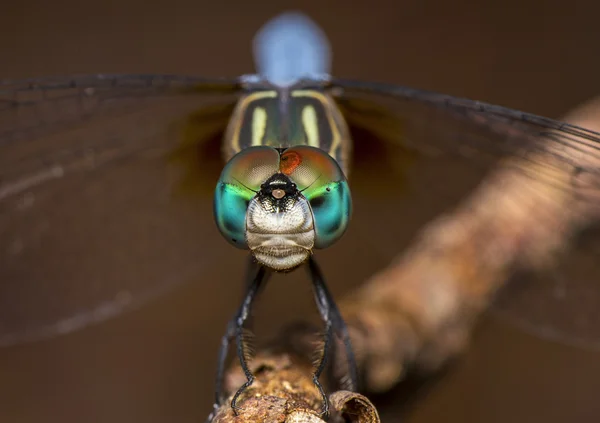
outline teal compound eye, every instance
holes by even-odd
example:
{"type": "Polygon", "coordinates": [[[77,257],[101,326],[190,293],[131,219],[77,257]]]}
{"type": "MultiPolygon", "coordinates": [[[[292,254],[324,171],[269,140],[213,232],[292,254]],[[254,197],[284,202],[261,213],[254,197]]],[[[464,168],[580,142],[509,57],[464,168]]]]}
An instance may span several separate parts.
{"type": "Polygon", "coordinates": [[[308,200],[313,213],[315,230],[315,248],[327,248],[340,238],[346,230],[351,216],[352,204],[349,186],[343,172],[336,161],[327,153],[317,148],[308,146],[297,146],[286,150],[281,154],[280,165],[280,171],[290,177],[304,197],[308,200]]]}
{"type": "Polygon", "coordinates": [[[231,158],[224,168],[216,185],[213,210],[218,229],[227,240],[236,247],[244,249],[248,248],[246,241],[246,213],[250,201],[258,192],[262,183],[279,170],[280,155],[274,148],[263,146],[257,146],[245,149],[231,158]]]}

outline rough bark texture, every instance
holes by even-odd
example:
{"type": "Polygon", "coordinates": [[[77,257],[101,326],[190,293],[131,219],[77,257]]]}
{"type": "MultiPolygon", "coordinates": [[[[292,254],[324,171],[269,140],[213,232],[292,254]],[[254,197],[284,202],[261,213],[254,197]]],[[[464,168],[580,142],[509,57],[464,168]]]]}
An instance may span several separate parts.
{"type": "MultiPolygon", "coordinates": [[[[312,364],[302,356],[278,348],[277,350],[265,350],[253,358],[251,368],[256,378],[253,384],[243,395],[238,404],[243,408],[236,417],[227,401],[221,408],[213,421],[215,423],[237,422],[263,422],[312,423],[323,422],[321,411],[323,405],[321,397],[312,380],[312,364]]],[[[364,395],[347,391],[336,391],[330,395],[330,422],[378,423],[379,419],[376,409],[364,395]]],[[[226,384],[230,392],[234,392],[246,380],[240,368],[237,364],[229,370],[226,384]]]]}

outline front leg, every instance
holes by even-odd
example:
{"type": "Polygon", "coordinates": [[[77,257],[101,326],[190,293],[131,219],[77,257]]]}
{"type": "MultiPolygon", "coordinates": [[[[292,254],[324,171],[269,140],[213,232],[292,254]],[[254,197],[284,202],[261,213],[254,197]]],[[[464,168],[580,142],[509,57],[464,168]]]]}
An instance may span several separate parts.
{"type": "MultiPolygon", "coordinates": [[[[324,281],[324,279],[315,259],[311,257],[308,264],[313,286],[315,298],[320,313],[325,323],[326,327],[323,355],[322,359],[315,373],[318,377],[322,372],[331,341],[332,330],[336,332],[341,339],[344,345],[348,366],[348,382],[346,388],[352,391],[357,391],[357,370],[355,358],[346,324],[335,302],[324,281]]],[[[315,382],[324,398],[326,405],[328,400],[324,394],[320,383],[315,382]]]]}
{"type": "Polygon", "coordinates": [[[237,354],[243,371],[247,380],[238,390],[235,394],[231,402],[231,406],[235,415],[238,415],[237,398],[254,382],[254,376],[248,366],[243,333],[244,325],[250,315],[251,308],[254,301],[267,274],[267,269],[261,265],[253,281],[250,285],[246,295],[238,312],[235,322],[235,332],[237,348],[237,354]]]}
{"type": "Polygon", "coordinates": [[[247,365],[246,354],[243,336],[244,323],[248,319],[253,301],[270,274],[267,269],[257,264],[250,257],[250,261],[247,271],[247,280],[246,282],[247,290],[243,300],[232,320],[228,323],[226,332],[222,338],[218,356],[217,370],[217,374],[215,386],[215,402],[213,406],[213,410],[207,418],[207,423],[211,422],[223,401],[223,384],[226,359],[231,339],[235,336],[238,356],[242,368],[246,376],[247,381],[236,393],[232,401],[231,405],[237,416],[237,410],[236,401],[240,394],[253,383],[253,376],[247,365]]]}

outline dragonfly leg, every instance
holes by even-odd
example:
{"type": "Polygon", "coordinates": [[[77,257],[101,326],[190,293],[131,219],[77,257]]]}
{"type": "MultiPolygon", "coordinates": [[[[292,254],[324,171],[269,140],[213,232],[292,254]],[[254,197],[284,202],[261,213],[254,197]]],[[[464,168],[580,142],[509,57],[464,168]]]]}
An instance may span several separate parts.
{"type": "Polygon", "coordinates": [[[332,322],[328,313],[326,318],[324,316],[325,326],[325,334],[322,352],[320,359],[313,374],[313,382],[316,386],[323,400],[323,407],[321,411],[321,414],[326,420],[329,415],[329,402],[319,379],[326,365],[329,354],[331,343],[333,337],[332,328],[332,322]]]}
{"type": "Polygon", "coordinates": [[[328,298],[324,281],[321,273],[315,261],[312,257],[309,260],[309,269],[313,285],[313,291],[318,310],[325,324],[325,332],[323,348],[321,357],[316,367],[313,377],[313,381],[317,387],[323,399],[324,404],[321,414],[327,419],[329,412],[329,405],[327,397],[319,380],[319,378],[325,368],[333,336],[332,328],[333,324],[331,310],[331,303],[328,298]]]}
{"type": "MultiPolygon", "coordinates": [[[[344,345],[348,367],[348,382],[344,388],[353,391],[357,390],[357,382],[358,378],[355,358],[346,324],[333,298],[326,285],[321,271],[315,259],[311,257],[308,263],[314,290],[315,298],[320,313],[326,325],[326,333],[325,346],[328,347],[331,340],[331,330],[335,331],[341,339],[344,345]]],[[[323,355],[328,354],[328,349],[324,348],[323,355]]]]}
{"type": "Polygon", "coordinates": [[[353,391],[358,391],[358,374],[356,361],[350,338],[348,329],[344,319],[339,310],[332,295],[324,282],[322,274],[315,260],[312,257],[309,263],[311,273],[313,276],[313,281],[317,281],[322,285],[321,290],[325,300],[329,305],[333,325],[333,329],[343,342],[348,366],[348,382],[344,388],[353,391]]]}
{"type": "Polygon", "coordinates": [[[257,295],[264,280],[267,275],[267,270],[264,266],[259,266],[258,272],[250,285],[234,322],[238,358],[247,380],[238,390],[232,398],[231,405],[235,415],[238,415],[237,411],[240,409],[237,405],[237,398],[254,382],[254,376],[250,370],[246,358],[246,354],[243,333],[244,325],[249,316],[253,302],[257,295]]]}
{"type": "Polygon", "coordinates": [[[225,363],[231,338],[235,335],[235,324],[237,316],[235,316],[227,325],[226,332],[222,337],[218,355],[217,369],[217,373],[215,387],[215,401],[213,405],[213,409],[206,421],[206,423],[210,423],[213,419],[218,409],[222,403],[224,373],[225,369],[225,363]]]}
{"type": "Polygon", "coordinates": [[[344,383],[344,389],[356,392],[358,389],[358,372],[355,357],[347,327],[345,322],[334,302],[333,305],[332,310],[334,330],[343,341],[348,367],[348,375],[346,383],[344,383]]]}
{"type": "MultiPolygon", "coordinates": [[[[238,337],[242,333],[243,325],[248,316],[253,298],[255,298],[261,287],[269,276],[264,268],[257,265],[255,261],[250,257],[249,265],[247,270],[246,283],[246,293],[242,304],[234,316],[228,323],[224,336],[222,337],[218,355],[216,380],[215,387],[215,402],[212,410],[205,423],[210,423],[224,400],[223,395],[225,364],[231,340],[234,336],[238,337]],[[239,327],[240,318],[242,323],[239,327]]],[[[246,375],[251,374],[248,369],[244,354],[243,338],[242,340],[240,360],[244,371],[246,375]]],[[[241,391],[252,383],[251,382],[237,393],[235,400],[241,391]]],[[[238,356],[240,351],[239,338],[238,340],[238,356]]],[[[234,401],[231,406],[235,406],[234,401]]]]}

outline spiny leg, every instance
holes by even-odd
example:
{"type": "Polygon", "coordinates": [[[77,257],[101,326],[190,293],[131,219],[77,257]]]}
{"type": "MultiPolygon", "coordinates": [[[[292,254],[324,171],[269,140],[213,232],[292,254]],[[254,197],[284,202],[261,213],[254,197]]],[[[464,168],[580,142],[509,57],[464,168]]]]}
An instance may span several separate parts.
{"type": "Polygon", "coordinates": [[[216,415],[216,413],[222,402],[223,384],[225,364],[231,338],[235,335],[235,322],[236,318],[234,316],[234,319],[230,320],[227,325],[226,331],[221,340],[221,344],[219,349],[217,365],[217,373],[215,385],[215,400],[212,411],[207,418],[206,423],[210,423],[216,415]]]}
{"type": "MultiPolygon", "coordinates": [[[[348,364],[349,382],[346,388],[353,391],[357,390],[358,381],[357,368],[354,354],[348,330],[344,320],[335,302],[324,281],[324,279],[319,267],[312,256],[309,260],[309,269],[318,304],[320,303],[325,304],[329,314],[329,319],[335,333],[336,332],[343,342],[348,364]]],[[[324,321],[327,318],[323,317],[324,321]]]]}
{"type": "Polygon", "coordinates": [[[218,354],[217,373],[215,387],[215,402],[213,406],[213,410],[207,418],[207,423],[212,420],[223,401],[223,392],[225,365],[226,360],[231,338],[237,335],[238,331],[237,328],[239,319],[243,312],[244,306],[247,302],[249,296],[255,297],[268,278],[270,274],[266,273],[265,269],[256,264],[253,258],[250,256],[246,274],[246,278],[245,285],[246,293],[242,304],[236,312],[234,316],[227,324],[226,332],[222,338],[218,354]]]}
{"type": "Polygon", "coordinates": [[[320,382],[319,379],[326,366],[328,356],[329,356],[331,346],[331,342],[333,338],[331,319],[327,319],[325,325],[325,334],[321,358],[320,359],[313,374],[313,382],[316,386],[323,400],[323,406],[321,414],[325,419],[329,416],[329,403],[323,387],[320,382]]]}
{"type": "Polygon", "coordinates": [[[329,412],[329,402],[319,379],[325,368],[330,351],[331,344],[333,337],[333,325],[330,304],[324,291],[324,283],[318,269],[314,269],[316,264],[312,258],[309,261],[309,268],[313,285],[313,291],[318,310],[325,324],[325,332],[323,348],[321,357],[316,367],[313,377],[313,382],[317,387],[322,397],[324,405],[321,414],[327,419],[329,412]]]}
{"type": "Polygon", "coordinates": [[[238,415],[237,398],[254,382],[254,376],[250,370],[246,358],[243,334],[244,325],[249,316],[253,302],[268,272],[265,267],[260,266],[255,278],[251,284],[239,310],[235,324],[235,332],[237,347],[237,354],[243,371],[247,380],[238,390],[235,394],[231,402],[231,406],[235,415],[238,415]]]}
{"type": "Polygon", "coordinates": [[[337,332],[343,343],[346,356],[348,371],[348,378],[344,384],[344,389],[355,392],[358,392],[358,374],[355,356],[352,346],[349,333],[345,322],[335,303],[333,303],[332,312],[334,331],[337,332]]]}

